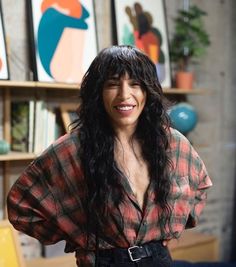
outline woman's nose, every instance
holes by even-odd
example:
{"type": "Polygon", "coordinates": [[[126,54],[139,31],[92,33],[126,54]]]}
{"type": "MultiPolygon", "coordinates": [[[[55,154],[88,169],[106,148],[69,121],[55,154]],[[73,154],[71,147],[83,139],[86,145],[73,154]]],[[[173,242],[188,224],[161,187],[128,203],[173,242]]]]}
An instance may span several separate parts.
{"type": "Polygon", "coordinates": [[[122,99],[126,99],[130,97],[130,87],[128,83],[129,82],[123,81],[120,86],[119,91],[119,95],[122,99]]]}

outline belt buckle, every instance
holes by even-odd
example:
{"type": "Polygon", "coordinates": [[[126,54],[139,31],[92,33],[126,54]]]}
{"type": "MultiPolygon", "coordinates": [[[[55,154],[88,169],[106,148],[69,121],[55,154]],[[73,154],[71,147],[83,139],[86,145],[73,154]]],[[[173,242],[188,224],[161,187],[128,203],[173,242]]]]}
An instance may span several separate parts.
{"type": "Polygon", "coordinates": [[[141,260],[141,257],[137,258],[137,259],[133,257],[132,252],[133,249],[139,248],[139,246],[133,246],[128,248],[128,253],[131,260],[131,261],[135,262],[141,260]]]}

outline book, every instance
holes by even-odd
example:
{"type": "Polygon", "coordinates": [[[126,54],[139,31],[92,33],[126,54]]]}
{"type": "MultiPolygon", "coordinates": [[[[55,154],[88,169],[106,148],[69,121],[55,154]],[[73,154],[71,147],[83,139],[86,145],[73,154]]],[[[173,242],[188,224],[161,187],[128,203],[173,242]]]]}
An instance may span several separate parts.
{"type": "Polygon", "coordinates": [[[49,105],[43,100],[37,100],[35,103],[35,111],[34,142],[34,152],[35,154],[39,154],[49,146],[56,138],[57,125],[56,124],[56,111],[55,107],[49,105]]]}
{"type": "Polygon", "coordinates": [[[28,147],[28,151],[29,153],[33,153],[34,151],[34,137],[35,131],[34,133],[35,119],[35,102],[34,100],[30,100],[29,105],[29,130],[28,147]]]}
{"type": "Polygon", "coordinates": [[[1,96],[0,97],[0,112],[1,110],[0,115],[0,139],[3,139],[3,102],[1,96]]]}
{"type": "Polygon", "coordinates": [[[42,100],[37,100],[35,103],[35,115],[34,134],[34,153],[36,154],[40,154],[44,149],[45,130],[46,109],[46,105],[44,101],[42,100]]]}
{"type": "Polygon", "coordinates": [[[54,109],[47,107],[45,117],[45,125],[44,144],[44,148],[47,148],[55,139],[55,135],[56,119],[56,115],[54,109]]]}
{"type": "Polygon", "coordinates": [[[24,152],[28,152],[29,146],[29,118],[30,114],[29,113],[30,105],[30,101],[12,101],[11,104],[11,150],[13,151],[24,152]]]}

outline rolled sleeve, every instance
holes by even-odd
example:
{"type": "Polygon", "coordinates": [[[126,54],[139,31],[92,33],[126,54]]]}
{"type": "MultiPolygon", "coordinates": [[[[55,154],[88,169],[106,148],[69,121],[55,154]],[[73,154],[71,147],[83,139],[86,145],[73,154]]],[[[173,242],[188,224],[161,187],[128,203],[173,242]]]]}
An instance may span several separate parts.
{"type": "Polygon", "coordinates": [[[191,210],[187,223],[186,228],[190,228],[196,226],[199,220],[199,217],[202,212],[204,207],[205,207],[207,198],[207,193],[208,189],[212,186],[212,182],[209,176],[205,166],[203,162],[194,150],[194,154],[196,154],[195,171],[195,177],[197,177],[197,181],[195,190],[195,196],[192,209],[191,210]]]}

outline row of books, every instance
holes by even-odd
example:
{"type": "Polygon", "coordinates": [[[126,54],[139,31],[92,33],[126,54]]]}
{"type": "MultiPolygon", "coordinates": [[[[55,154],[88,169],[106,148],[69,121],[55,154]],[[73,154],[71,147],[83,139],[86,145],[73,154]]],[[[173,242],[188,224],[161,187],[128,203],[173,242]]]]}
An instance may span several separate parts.
{"type": "MultiPolygon", "coordinates": [[[[0,112],[0,140],[3,139],[3,112],[0,112]]],[[[0,99],[0,111],[3,111],[3,102],[1,98],[0,99]]]]}
{"type": "Polygon", "coordinates": [[[46,148],[59,136],[65,131],[61,122],[60,121],[60,113],[57,108],[48,105],[45,101],[41,100],[33,100],[21,101],[17,100],[11,102],[11,151],[26,152],[38,154],[42,152],[46,148]]]}

